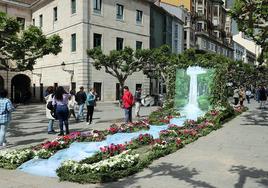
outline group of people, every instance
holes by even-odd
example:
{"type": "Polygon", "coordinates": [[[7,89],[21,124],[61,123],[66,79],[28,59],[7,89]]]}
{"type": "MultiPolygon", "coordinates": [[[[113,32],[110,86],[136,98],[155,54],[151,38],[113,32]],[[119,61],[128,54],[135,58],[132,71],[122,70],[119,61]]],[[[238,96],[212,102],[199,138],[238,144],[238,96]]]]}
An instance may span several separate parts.
{"type": "MultiPolygon", "coordinates": [[[[47,104],[46,109],[46,115],[49,121],[48,124],[48,134],[54,134],[57,132],[53,128],[54,122],[56,118],[59,122],[60,133],[59,134],[60,136],[64,135],[64,127],[65,129],[65,134],[69,134],[69,124],[68,120],[72,115],[77,121],[84,120],[84,110],[85,104],[87,109],[86,121],[89,126],[92,122],[93,118],[94,108],[96,105],[96,101],[97,95],[93,88],[87,93],[85,92],[83,87],[80,87],[80,91],[76,93],[73,90],[68,93],[64,90],[64,88],[60,86],[54,92],[54,88],[52,86],[47,88],[45,99],[47,104]],[[48,107],[50,102],[53,108],[48,107]],[[75,113],[76,106],[79,112],[75,113]]],[[[135,113],[136,117],[140,117],[141,97],[141,88],[138,88],[133,97],[132,93],[129,90],[128,86],[124,86],[124,92],[122,98],[122,102],[121,106],[124,110],[125,116],[125,123],[132,123],[132,108],[135,104],[135,113]]]]}
{"type": "MultiPolygon", "coordinates": [[[[74,90],[70,91],[68,94],[62,86],[55,89],[52,86],[47,88],[45,96],[46,104],[46,116],[49,120],[48,125],[48,134],[54,134],[56,133],[53,127],[54,122],[56,119],[59,121],[59,125],[60,131],[59,135],[62,136],[70,133],[69,128],[69,123],[68,119],[72,116],[78,121],[83,120],[84,118],[84,107],[86,104],[87,110],[86,121],[88,125],[92,123],[94,109],[96,102],[97,95],[94,89],[90,89],[88,93],[84,92],[84,88],[80,86],[80,91],[76,93],[74,90]],[[79,112],[75,113],[77,106],[79,112]],[[51,105],[54,108],[50,108],[51,105]]],[[[11,101],[7,97],[8,91],[1,88],[0,93],[0,149],[6,146],[6,132],[11,120],[11,114],[15,109],[11,101]]],[[[141,97],[141,88],[138,88],[134,96],[132,94],[127,86],[124,86],[124,92],[122,98],[122,102],[121,106],[124,110],[125,114],[125,123],[132,123],[132,109],[135,104],[135,113],[136,117],[140,117],[141,97]]]]}
{"type": "Polygon", "coordinates": [[[263,85],[261,85],[255,90],[256,89],[251,90],[250,87],[249,87],[245,89],[242,86],[238,88],[239,87],[235,87],[233,96],[234,100],[234,105],[238,105],[242,106],[244,105],[244,101],[247,100],[248,104],[250,104],[250,99],[255,96],[255,98],[260,104],[260,108],[265,108],[265,104],[267,99],[268,91],[263,85]]]}
{"type": "Polygon", "coordinates": [[[87,107],[87,112],[86,121],[88,125],[92,123],[93,117],[94,107],[96,104],[96,100],[97,96],[96,92],[91,88],[87,94],[84,90],[84,87],[80,87],[80,91],[76,93],[74,90],[71,90],[70,93],[66,92],[62,86],[58,87],[54,92],[54,88],[51,86],[47,88],[45,99],[47,104],[46,109],[46,115],[49,121],[48,126],[48,134],[54,134],[56,133],[53,127],[53,125],[56,118],[59,122],[59,126],[60,130],[59,136],[64,135],[64,127],[65,129],[65,134],[69,134],[69,123],[68,119],[73,115],[77,122],[84,120],[84,110],[85,104],[87,107]],[[79,110],[75,114],[76,105],[79,110]],[[52,105],[52,108],[49,107],[52,105]]]}

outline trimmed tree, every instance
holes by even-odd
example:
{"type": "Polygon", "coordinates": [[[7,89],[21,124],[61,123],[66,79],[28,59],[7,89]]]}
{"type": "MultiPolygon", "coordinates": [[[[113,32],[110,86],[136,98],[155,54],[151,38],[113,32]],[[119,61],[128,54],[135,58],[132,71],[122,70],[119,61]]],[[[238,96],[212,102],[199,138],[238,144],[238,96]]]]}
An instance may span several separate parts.
{"type": "Polygon", "coordinates": [[[57,35],[53,35],[49,37],[46,37],[39,28],[34,26],[29,26],[25,31],[20,31],[20,24],[13,18],[8,17],[5,13],[0,12],[0,61],[1,59],[0,69],[5,70],[19,71],[32,70],[35,63],[38,58],[41,58],[46,55],[51,54],[57,55],[61,50],[62,39],[57,35]]]}
{"type": "Polygon", "coordinates": [[[232,18],[236,20],[238,25],[238,29],[241,31],[248,37],[255,41],[257,45],[260,45],[262,49],[261,53],[258,58],[258,60],[261,64],[268,59],[268,21],[267,23],[268,17],[268,5],[267,1],[263,0],[235,0],[235,3],[233,7],[230,12],[232,18]]]}
{"type": "Polygon", "coordinates": [[[143,67],[142,61],[143,57],[141,57],[137,56],[138,52],[134,52],[133,48],[127,47],[126,47],[122,50],[118,50],[120,51],[114,50],[112,51],[107,55],[102,52],[101,48],[97,48],[91,49],[88,50],[88,56],[94,60],[92,63],[94,67],[98,70],[102,69],[103,67],[104,71],[117,79],[120,85],[120,91],[121,95],[123,92],[123,88],[128,77],[134,73],[135,72],[140,72],[143,67]]]}

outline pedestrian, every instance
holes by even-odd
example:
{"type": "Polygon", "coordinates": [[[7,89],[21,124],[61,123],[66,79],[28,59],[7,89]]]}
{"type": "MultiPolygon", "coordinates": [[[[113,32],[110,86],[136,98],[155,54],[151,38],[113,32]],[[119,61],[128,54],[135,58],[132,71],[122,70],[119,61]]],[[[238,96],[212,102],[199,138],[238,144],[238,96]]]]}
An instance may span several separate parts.
{"type": "Polygon", "coordinates": [[[81,85],[80,89],[79,93],[78,91],[75,97],[78,107],[79,105],[79,110],[77,114],[76,119],[78,121],[82,119],[84,119],[84,108],[85,102],[87,97],[85,92],[84,91],[84,87],[82,86],[81,85]]]}
{"type": "Polygon", "coordinates": [[[68,105],[68,101],[71,96],[71,95],[66,92],[62,86],[58,87],[53,98],[53,102],[52,105],[55,105],[56,110],[56,114],[58,121],[59,119],[60,132],[59,136],[63,136],[64,135],[63,124],[65,127],[66,134],[69,134],[69,125],[68,118],[69,114],[68,105]]]}
{"type": "Polygon", "coordinates": [[[98,98],[98,93],[97,93],[95,88],[93,88],[93,93],[95,97],[94,106],[96,107],[97,106],[97,102],[99,97],[98,98]]]}
{"type": "Polygon", "coordinates": [[[93,115],[95,103],[95,96],[93,92],[94,92],[93,89],[90,89],[89,94],[88,92],[86,102],[87,108],[87,112],[86,121],[89,126],[92,122],[93,115]]]}
{"type": "Polygon", "coordinates": [[[123,102],[122,106],[124,110],[125,114],[125,123],[132,123],[132,107],[134,103],[134,99],[132,94],[129,90],[128,86],[124,86],[124,93],[122,97],[122,104],[123,102]]]}
{"type": "Polygon", "coordinates": [[[239,101],[239,89],[236,87],[235,87],[233,96],[234,100],[234,105],[237,105],[239,101]]]}
{"type": "Polygon", "coordinates": [[[252,94],[251,90],[249,88],[247,89],[245,95],[246,93],[246,98],[249,105],[250,103],[250,98],[252,94]]]}
{"type": "Polygon", "coordinates": [[[46,91],[47,93],[47,94],[44,98],[46,102],[46,116],[48,120],[48,134],[56,134],[55,130],[53,128],[54,123],[55,119],[52,115],[52,114],[51,110],[47,108],[48,103],[53,101],[54,93],[54,88],[51,86],[49,86],[46,91]]]}
{"type": "Polygon", "coordinates": [[[136,117],[140,117],[140,113],[139,115],[141,104],[141,90],[142,92],[141,88],[138,88],[136,92],[135,93],[135,113],[136,117]]]}
{"type": "Polygon", "coordinates": [[[240,106],[243,106],[244,101],[246,97],[245,94],[244,88],[242,87],[240,87],[239,94],[239,98],[240,106]]]}
{"type": "Polygon", "coordinates": [[[11,102],[7,97],[7,90],[3,89],[1,89],[0,92],[0,148],[1,148],[5,147],[7,143],[6,138],[7,127],[9,126],[11,119],[11,112],[14,111],[14,108],[11,102]]]}
{"type": "Polygon", "coordinates": [[[265,86],[261,86],[259,92],[260,97],[259,95],[260,103],[260,109],[265,108],[265,104],[267,99],[266,91],[264,87],[265,86]]]}
{"type": "Polygon", "coordinates": [[[259,104],[260,102],[260,94],[261,86],[259,86],[256,91],[256,99],[259,104]]]}
{"type": "Polygon", "coordinates": [[[75,105],[77,104],[75,100],[75,90],[71,90],[70,92],[71,96],[69,99],[68,104],[69,114],[69,118],[70,118],[72,114],[73,116],[76,120],[75,109],[75,105]]]}

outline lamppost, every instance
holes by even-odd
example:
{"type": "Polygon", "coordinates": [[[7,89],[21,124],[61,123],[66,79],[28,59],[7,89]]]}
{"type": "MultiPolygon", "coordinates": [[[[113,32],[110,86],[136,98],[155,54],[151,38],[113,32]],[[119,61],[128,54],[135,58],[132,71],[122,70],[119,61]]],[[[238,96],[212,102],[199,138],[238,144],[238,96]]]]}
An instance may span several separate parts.
{"type": "Polygon", "coordinates": [[[32,74],[38,76],[39,78],[39,85],[41,83],[42,75],[42,73],[36,73],[32,72],[32,74]]]}
{"type": "Polygon", "coordinates": [[[66,69],[66,67],[64,66],[66,66],[65,62],[62,62],[61,66],[63,71],[67,72],[71,75],[70,82],[71,80],[71,85],[72,83],[74,74],[74,70],[66,69]]]}

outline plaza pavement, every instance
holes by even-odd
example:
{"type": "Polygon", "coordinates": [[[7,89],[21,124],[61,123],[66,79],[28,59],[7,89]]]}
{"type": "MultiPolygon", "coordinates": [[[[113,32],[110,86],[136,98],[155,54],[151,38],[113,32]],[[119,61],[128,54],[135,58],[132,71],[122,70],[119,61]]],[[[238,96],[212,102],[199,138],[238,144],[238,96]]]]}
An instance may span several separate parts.
{"type": "MultiPolygon", "coordinates": [[[[225,124],[223,128],[211,133],[205,137],[201,138],[195,142],[176,152],[153,162],[149,167],[141,172],[129,177],[123,179],[117,182],[104,184],[94,184],[83,185],[67,182],[59,182],[57,178],[51,178],[34,176],[18,171],[11,171],[0,169],[0,187],[7,188],[11,187],[18,188],[77,188],[83,187],[94,188],[122,188],[126,187],[135,188],[186,188],[190,187],[219,188],[261,188],[268,187],[268,133],[268,110],[260,110],[256,108],[258,104],[254,103],[249,106],[250,110],[239,116],[225,124]]],[[[39,126],[37,122],[35,126],[39,126]]]]}

